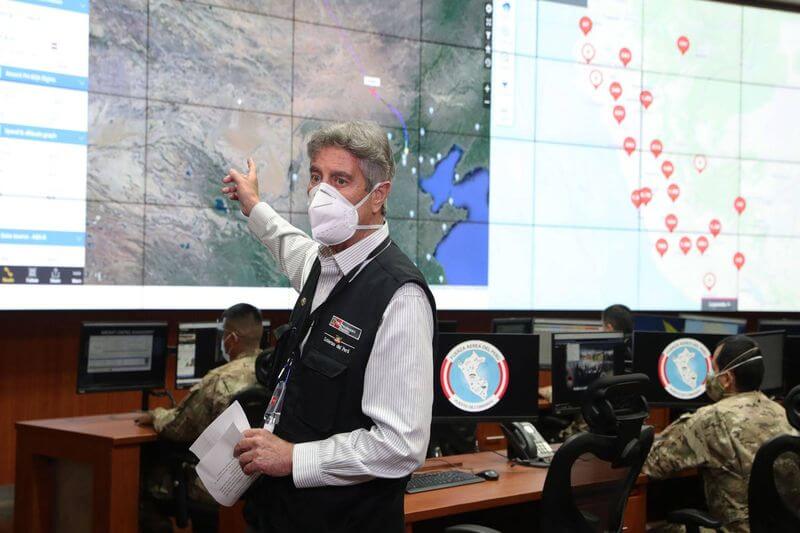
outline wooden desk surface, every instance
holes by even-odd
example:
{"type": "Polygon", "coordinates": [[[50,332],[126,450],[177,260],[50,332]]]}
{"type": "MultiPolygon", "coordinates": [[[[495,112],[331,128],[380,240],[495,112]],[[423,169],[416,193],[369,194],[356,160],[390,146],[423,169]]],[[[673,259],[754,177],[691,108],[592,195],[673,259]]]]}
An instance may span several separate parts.
{"type": "MultiPolygon", "coordinates": [[[[427,459],[425,467],[440,467],[444,469],[453,468],[446,463],[462,463],[458,469],[476,472],[489,469],[495,470],[501,475],[498,480],[457,487],[456,489],[444,489],[405,495],[405,518],[407,524],[424,520],[507,505],[538,501],[542,495],[547,469],[519,466],[509,462],[505,457],[493,452],[478,452],[480,453],[451,456],[442,459],[427,459]]],[[[609,465],[598,460],[587,460],[578,462],[573,470],[573,483],[582,486],[600,485],[620,479],[625,471],[614,471],[609,465]]],[[[646,483],[647,476],[641,475],[637,480],[637,486],[646,483]]]]}
{"type": "Polygon", "coordinates": [[[143,427],[135,425],[134,420],[139,413],[114,414],[26,421],[18,421],[15,425],[18,430],[33,431],[40,430],[50,432],[60,432],[82,437],[110,440],[113,447],[156,441],[158,436],[152,427],[143,427]]]}

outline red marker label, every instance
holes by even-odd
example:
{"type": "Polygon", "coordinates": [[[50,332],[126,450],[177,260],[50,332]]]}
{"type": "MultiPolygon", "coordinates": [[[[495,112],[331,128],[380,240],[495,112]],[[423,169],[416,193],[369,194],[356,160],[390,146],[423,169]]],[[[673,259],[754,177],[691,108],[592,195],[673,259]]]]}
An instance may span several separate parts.
{"type": "Polygon", "coordinates": [[[636,143],[635,139],[631,137],[627,137],[624,141],[624,149],[628,154],[629,156],[635,151],[636,147],[636,143]]]}
{"type": "Polygon", "coordinates": [[[680,194],[680,189],[678,185],[673,183],[668,188],[668,195],[674,203],[680,194]]]}
{"type": "Polygon", "coordinates": [[[706,287],[710,292],[715,285],[716,281],[716,276],[712,273],[706,273],[703,278],[703,282],[705,287],[706,287]]]}
{"type": "Polygon", "coordinates": [[[702,173],[706,169],[707,165],[707,160],[705,156],[701,154],[699,154],[694,157],[694,165],[698,173],[702,173]]]}
{"type": "Polygon", "coordinates": [[[665,224],[669,232],[673,232],[675,228],[676,228],[678,224],[678,220],[675,214],[670,214],[665,217],[665,224]]]}
{"type": "Polygon", "coordinates": [[[581,53],[583,57],[587,64],[591,62],[595,55],[595,49],[591,44],[587,43],[583,45],[581,53]]]}
{"type": "Polygon", "coordinates": [[[619,58],[622,63],[626,68],[632,57],[631,51],[627,48],[622,48],[619,53],[619,58]]]}
{"type": "Polygon", "coordinates": [[[640,95],[640,100],[645,109],[649,108],[653,101],[653,96],[651,92],[647,91],[642,91],[640,95]]]}
{"type": "Polygon", "coordinates": [[[721,229],[721,224],[719,220],[715,219],[714,219],[710,221],[709,226],[709,230],[711,234],[715,237],[720,233],[721,229]]]}
{"type": "Polygon", "coordinates": [[[674,171],[674,167],[671,161],[667,160],[662,163],[662,164],[661,168],[662,172],[665,177],[665,179],[669,179],[671,175],[672,175],[674,171]]]}
{"type": "Polygon", "coordinates": [[[692,240],[688,237],[682,237],[680,241],[679,240],[679,245],[684,255],[687,255],[691,249],[692,245],[692,240]]]}
{"type": "Polygon", "coordinates": [[[648,205],[652,199],[652,195],[653,195],[652,191],[649,187],[645,187],[645,188],[640,189],[640,194],[641,200],[643,205],[648,205]]]}
{"type": "Polygon", "coordinates": [[[618,100],[622,93],[622,89],[621,85],[617,82],[614,82],[610,84],[609,89],[610,94],[611,94],[615,101],[618,100]]]}
{"type": "Polygon", "coordinates": [[[598,70],[593,70],[590,74],[590,81],[596,90],[600,86],[603,81],[603,77],[602,73],[598,70]]]}
{"type": "Polygon", "coordinates": [[[736,266],[737,270],[741,270],[745,263],[745,257],[742,253],[738,252],[734,255],[733,261],[735,266],[736,266]]]}
{"type": "Polygon", "coordinates": [[[744,210],[746,207],[746,203],[745,199],[741,197],[737,197],[734,203],[734,207],[740,216],[744,210]]]}
{"type": "Polygon", "coordinates": [[[642,201],[641,199],[640,190],[634,190],[631,194],[631,200],[634,206],[638,209],[641,205],[642,201]]]}
{"type": "Polygon", "coordinates": [[[661,238],[656,243],[656,249],[662,258],[667,251],[668,249],[668,243],[665,239],[661,238]]]}
{"type": "Polygon", "coordinates": [[[687,52],[690,46],[690,43],[688,38],[684,36],[680,36],[677,41],[677,45],[680,52],[683,55],[687,52]]]}
{"type": "Polygon", "coordinates": [[[620,105],[618,105],[614,107],[613,111],[613,115],[619,124],[623,121],[626,115],[626,112],[624,107],[620,105]]]}
{"type": "Polygon", "coordinates": [[[579,24],[580,28],[584,35],[588,35],[591,30],[593,26],[592,20],[589,17],[585,16],[580,19],[579,24]]]}
{"type": "Polygon", "coordinates": [[[701,254],[702,255],[709,246],[709,242],[707,238],[704,236],[699,236],[696,242],[696,245],[701,254]]]}
{"type": "Polygon", "coordinates": [[[660,140],[656,139],[651,142],[650,147],[651,153],[655,156],[653,157],[658,158],[660,154],[661,154],[663,150],[663,146],[660,140]]]}

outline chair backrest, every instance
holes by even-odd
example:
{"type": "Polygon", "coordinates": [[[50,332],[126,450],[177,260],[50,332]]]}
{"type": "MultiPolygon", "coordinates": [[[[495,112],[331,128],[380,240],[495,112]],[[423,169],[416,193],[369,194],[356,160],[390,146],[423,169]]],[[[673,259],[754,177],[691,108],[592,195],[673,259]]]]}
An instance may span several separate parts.
{"type": "MultiPolygon", "coordinates": [[[[589,387],[583,408],[584,417],[589,425],[591,431],[573,435],[557,450],[549,468],[542,496],[541,531],[548,533],[576,533],[606,531],[621,531],[624,512],[627,500],[650,450],[654,437],[653,428],[642,424],[648,415],[647,403],[643,395],[648,379],[643,373],[600,378],[589,387]],[[597,482],[602,482],[598,490],[604,493],[602,516],[594,517],[578,508],[578,491],[572,484],[573,467],[582,468],[577,463],[586,453],[611,466],[597,482]]],[[[602,470],[596,469],[599,476],[602,470]]]]}
{"type": "Polygon", "coordinates": [[[234,395],[231,402],[238,401],[241,405],[247,418],[251,428],[259,428],[263,427],[264,421],[264,414],[270,398],[268,390],[263,386],[259,384],[255,384],[243,389],[234,395]]]}
{"type": "MultiPolygon", "coordinates": [[[[800,437],[787,434],[775,437],[764,443],[756,453],[751,471],[748,488],[748,498],[750,529],[752,533],[796,532],[800,530],[800,511],[797,507],[797,502],[787,502],[782,495],[779,486],[782,482],[784,491],[792,488],[788,484],[794,485],[794,492],[800,492],[800,466],[796,463],[800,455],[800,437]],[[776,480],[776,471],[786,478],[776,480]],[[778,460],[789,461],[776,467],[778,460]]],[[[796,386],[786,397],[784,403],[790,424],[800,430],[800,386],[796,386]]]]}

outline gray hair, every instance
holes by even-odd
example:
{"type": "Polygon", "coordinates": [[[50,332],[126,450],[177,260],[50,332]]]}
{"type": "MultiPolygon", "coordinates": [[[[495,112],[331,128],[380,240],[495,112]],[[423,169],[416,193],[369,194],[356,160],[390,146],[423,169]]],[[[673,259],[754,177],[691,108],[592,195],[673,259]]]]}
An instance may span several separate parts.
{"type": "Polygon", "coordinates": [[[366,179],[370,191],[379,183],[392,180],[395,172],[395,165],[391,148],[388,141],[387,135],[379,125],[373,122],[359,121],[349,121],[329,125],[313,133],[307,145],[308,157],[313,160],[322,148],[329,147],[338,147],[347,151],[359,160],[359,166],[366,179]]]}

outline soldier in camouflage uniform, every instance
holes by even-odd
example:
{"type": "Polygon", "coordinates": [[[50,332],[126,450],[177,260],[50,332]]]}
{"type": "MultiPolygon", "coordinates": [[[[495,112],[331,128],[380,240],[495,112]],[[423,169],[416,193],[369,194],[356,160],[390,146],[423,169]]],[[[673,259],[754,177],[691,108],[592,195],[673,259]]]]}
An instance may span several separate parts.
{"type": "MultiPolygon", "coordinates": [[[[698,468],[704,482],[706,502],[711,515],[723,523],[723,531],[728,533],[749,532],[748,515],[748,481],[755,453],[764,442],[778,435],[795,432],[788,422],[784,408],[761,393],[759,389],[764,372],[764,365],[757,344],[748,337],[741,335],[724,339],[715,350],[712,362],[714,374],[710,376],[706,386],[709,395],[716,403],[700,408],[694,413],[683,415],[658,436],[647,459],[643,472],[652,478],[664,478],[686,469],[698,468]]],[[[800,502],[800,473],[796,459],[787,457],[780,471],[779,488],[783,489],[785,501],[800,502]]]]}
{"type": "Polygon", "coordinates": [[[260,311],[249,304],[237,304],[223,312],[221,328],[223,328],[221,349],[224,356],[229,362],[207,373],[201,381],[192,387],[188,396],[175,407],[170,409],[158,408],[137,418],[137,423],[144,425],[152,424],[160,437],[177,442],[193,442],[208,425],[228,407],[234,395],[240,391],[256,383],[255,368],[255,361],[259,353],[259,347],[263,330],[260,311]]]}

